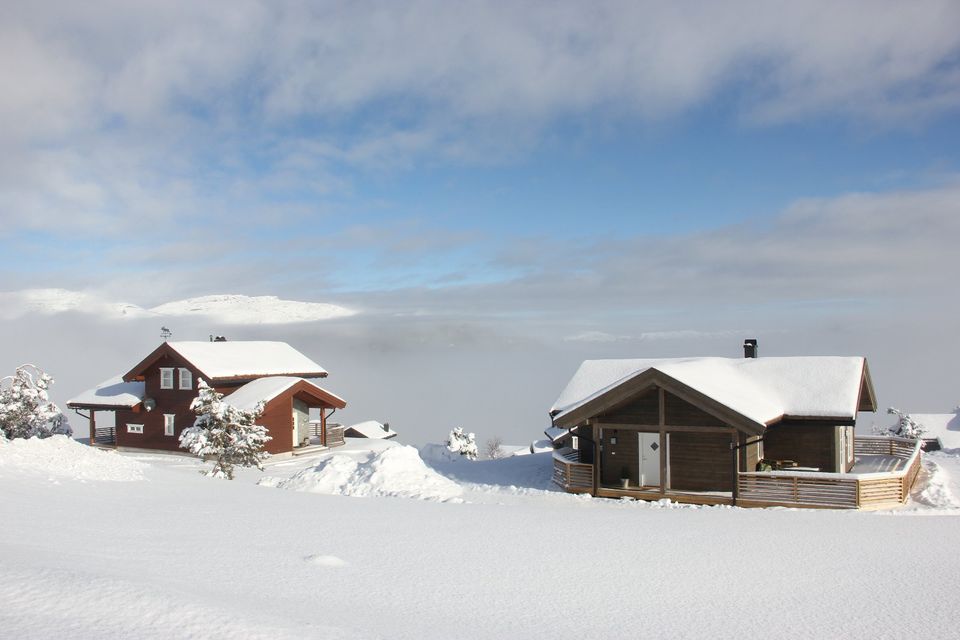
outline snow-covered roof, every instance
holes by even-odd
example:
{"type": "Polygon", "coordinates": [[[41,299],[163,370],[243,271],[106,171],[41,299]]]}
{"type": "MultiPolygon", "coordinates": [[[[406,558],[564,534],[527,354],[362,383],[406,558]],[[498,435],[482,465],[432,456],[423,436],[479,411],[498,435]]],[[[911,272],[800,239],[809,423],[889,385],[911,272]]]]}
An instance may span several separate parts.
{"type": "Polygon", "coordinates": [[[942,449],[960,449],[960,410],[953,413],[943,414],[921,414],[909,413],[910,417],[925,429],[921,436],[925,439],[937,438],[942,449]]]}
{"type": "Polygon", "coordinates": [[[865,364],[863,357],[809,356],[805,357],[640,359],[608,360],[589,360],[584,362],[550,410],[558,418],[649,370],[656,370],[701,393],[747,418],[762,425],[786,416],[854,418],[857,414],[865,364]]]}
{"type": "Polygon", "coordinates": [[[67,402],[68,407],[84,408],[89,407],[122,408],[132,408],[142,401],[145,394],[144,389],[145,385],[144,381],[124,382],[121,376],[116,376],[101,383],[92,389],[83,392],[67,402]]]}
{"type": "Polygon", "coordinates": [[[245,410],[253,410],[259,401],[268,402],[281,394],[297,383],[304,382],[327,396],[339,401],[345,406],[345,402],[341,398],[317,385],[310,380],[297,377],[283,376],[271,376],[257,379],[245,384],[224,398],[224,401],[238,409],[245,410]]]}
{"type": "Polygon", "coordinates": [[[555,426],[551,426],[544,430],[544,434],[548,437],[550,441],[554,443],[563,438],[570,433],[570,429],[555,426]]]}
{"type": "Polygon", "coordinates": [[[262,341],[228,341],[220,342],[198,341],[167,342],[169,347],[185,358],[207,376],[214,379],[286,375],[294,375],[302,377],[321,377],[327,373],[321,366],[284,342],[262,341]]]}
{"type": "Polygon", "coordinates": [[[386,439],[395,437],[397,433],[381,423],[373,420],[370,420],[345,427],[345,435],[349,437],[360,437],[374,439],[386,439]]]}

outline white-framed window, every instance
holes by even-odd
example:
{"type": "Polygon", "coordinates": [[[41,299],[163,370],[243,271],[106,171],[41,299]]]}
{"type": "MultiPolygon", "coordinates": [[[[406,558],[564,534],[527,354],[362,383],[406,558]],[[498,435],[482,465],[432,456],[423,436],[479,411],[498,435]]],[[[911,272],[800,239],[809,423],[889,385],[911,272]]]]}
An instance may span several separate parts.
{"type": "Polygon", "coordinates": [[[179,390],[188,390],[192,389],[192,373],[189,369],[185,368],[179,368],[179,390]]]}
{"type": "Polygon", "coordinates": [[[160,368],[160,389],[174,389],[174,368],[160,368]]]}
{"type": "Polygon", "coordinates": [[[571,448],[575,450],[579,450],[579,437],[577,436],[572,436],[571,439],[571,448]]]}
{"type": "Polygon", "coordinates": [[[143,434],[143,424],[127,424],[127,432],[134,434],[143,434]]]}
{"type": "Polygon", "coordinates": [[[174,436],[175,414],[164,414],[164,436],[174,436]]]}
{"type": "Polygon", "coordinates": [[[847,429],[846,450],[846,454],[847,462],[849,463],[854,461],[854,437],[855,439],[854,427],[848,425],[847,429]]]}

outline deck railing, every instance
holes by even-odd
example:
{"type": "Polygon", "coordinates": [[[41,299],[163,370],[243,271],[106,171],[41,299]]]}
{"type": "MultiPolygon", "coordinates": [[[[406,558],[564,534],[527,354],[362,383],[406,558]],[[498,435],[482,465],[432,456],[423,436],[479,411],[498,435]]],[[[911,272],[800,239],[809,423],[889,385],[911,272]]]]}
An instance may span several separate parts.
{"type": "Polygon", "coordinates": [[[97,426],[94,431],[94,435],[93,439],[95,444],[113,445],[116,444],[116,426],[97,426]]]}
{"type": "MultiPolygon", "coordinates": [[[[336,447],[345,444],[344,437],[344,427],[338,423],[327,423],[326,428],[327,431],[326,446],[331,447],[336,447]]],[[[322,423],[318,420],[310,422],[310,436],[318,438],[322,438],[322,423]]]]}
{"type": "Polygon", "coordinates": [[[738,503],[744,506],[779,506],[853,508],[879,508],[895,506],[906,502],[921,467],[921,440],[879,436],[865,436],[855,439],[855,451],[857,455],[883,455],[904,459],[904,463],[898,471],[869,473],[815,473],[782,471],[747,473],[739,473],[738,503]]]}
{"type": "Polygon", "coordinates": [[[590,491],[593,486],[593,465],[579,462],[579,451],[569,448],[561,448],[553,452],[553,481],[566,491],[590,491]]]}

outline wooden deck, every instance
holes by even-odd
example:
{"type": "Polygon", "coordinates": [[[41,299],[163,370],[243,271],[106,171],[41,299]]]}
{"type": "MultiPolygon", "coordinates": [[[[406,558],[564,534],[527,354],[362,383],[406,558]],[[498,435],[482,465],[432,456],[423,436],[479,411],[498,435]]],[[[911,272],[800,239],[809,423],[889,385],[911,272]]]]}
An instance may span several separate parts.
{"type": "Polygon", "coordinates": [[[858,472],[856,468],[864,469],[878,466],[867,462],[855,465],[852,473],[815,473],[782,471],[774,472],[740,473],[738,505],[746,507],[762,507],[777,506],[815,508],[874,509],[892,508],[906,503],[921,466],[921,441],[881,436],[858,436],[855,440],[855,455],[859,458],[881,457],[882,466],[893,466],[894,471],[858,472]],[[900,460],[898,464],[891,464],[890,459],[900,460]]]}
{"type": "MultiPolygon", "coordinates": [[[[670,499],[677,502],[703,504],[734,504],[745,507],[770,507],[774,506],[812,508],[857,509],[866,510],[891,508],[906,503],[921,468],[921,441],[881,436],[858,436],[855,441],[855,454],[859,461],[850,474],[788,471],[738,473],[738,497],[718,492],[662,492],[657,488],[599,486],[594,494],[600,497],[620,498],[629,497],[644,500],[670,499]],[[892,469],[884,471],[874,471],[878,468],[892,469]]],[[[594,493],[594,466],[579,461],[579,452],[568,447],[553,452],[553,481],[565,491],[573,493],[594,493]]]]}

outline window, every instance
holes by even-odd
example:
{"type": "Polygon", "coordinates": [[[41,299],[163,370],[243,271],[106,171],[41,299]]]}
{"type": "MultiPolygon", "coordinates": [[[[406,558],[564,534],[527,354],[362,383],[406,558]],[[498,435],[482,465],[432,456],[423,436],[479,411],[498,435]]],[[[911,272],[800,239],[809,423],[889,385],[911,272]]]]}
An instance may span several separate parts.
{"type": "Polygon", "coordinates": [[[173,436],[174,434],[175,414],[164,414],[164,436],[173,436]]]}
{"type": "Polygon", "coordinates": [[[160,368],[160,389],[174,389],[174,379],[173,375],[174,369],[172,368],[160,368]]]}
{"type": "Polygon", "coordinates": [[[849,463],[854,461],[854,427],[850,426],[846,427],[847,431],[846,448],[846,452],[847,462],[849,463]]]}
{"type": "Polygon", "coordinates": [[[575,450],[579,450],[579,440],[578,436],[572,436],[571,439],[571,448],[575,450]]]}
{"type": "Polygon", "coordinates": [[[134,434],[143,434],[143,424],[127,424],[127,432],[134,434]]]}
{"type": "Polygon", "coordinates": [[[179,389],[183,390],[187,390],[192,389],[192,373],[189,369],[183,368],[179,368],[179,389]]]}

